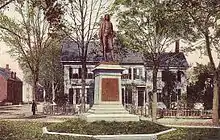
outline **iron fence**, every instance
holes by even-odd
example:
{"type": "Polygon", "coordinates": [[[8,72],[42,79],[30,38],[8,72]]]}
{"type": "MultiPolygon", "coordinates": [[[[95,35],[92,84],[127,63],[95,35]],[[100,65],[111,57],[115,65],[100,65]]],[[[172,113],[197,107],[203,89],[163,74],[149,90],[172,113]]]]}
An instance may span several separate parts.
{"type": "Polygon", "coordinates": [[[80,109],[72,105],[65,105],[61,106],[50,104],[46,104],[48,105],[44,105],[43,110],[43,114],[48,115],[71,115],[78,114],[80,111],[80,109]]]}
{"type": "MultiPolygon", "coordinates": [[[[186,109],[168,109],[157,109],[157,117],[161,118],[163,117],[170,118],[174,117],[185,118],[212,118],[212,111],[210,110],[204,110],[186,109]]],[[[125,106],[126,110],[130,112],[129,113],[138,115],[148,117],[150,116],[151,112],[150,108],[149,108],[146,106],[136,106],[128,104],[126,105],[125,106]]]]}
{"type": "Polygon", "coordinates": [[[187,118],[212,118],[212,111],[208,110],[198,110],[190,109],[192,110],[187,109],[177,110],[171,110],[165,109],[167,110],[159,110],[158,112],[158,116],[163,117],[172,117],[187,118]]]}

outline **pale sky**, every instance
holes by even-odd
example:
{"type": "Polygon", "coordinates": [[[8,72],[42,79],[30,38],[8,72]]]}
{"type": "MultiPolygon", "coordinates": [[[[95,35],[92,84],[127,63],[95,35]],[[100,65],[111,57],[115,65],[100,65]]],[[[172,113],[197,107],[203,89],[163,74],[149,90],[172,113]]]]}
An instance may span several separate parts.
{"type": "MultiPolygon", "coordinates": [[[[6,52],[9,50],[9,46],[3,43],[5,42],[0,42],[0,67],[5,67],[8,63],[12,71],[16,71],[19,78],[23,79],[23,75],[21,70],[18,65],[17,61],[15,59],[17,58],[13,58],[6,52]]],[[[206,64],[210,61],[209,60],[207,56],[205,56],[199,57],[201,56],[199,52],[200,51],[196,51],[198,52],[188,53],[186,57],[190,65],[195,65],[196,62],[206,64]]],[[[10,11],[7,11],[7,14],[11,16],[10,17],[14,18],[18,17],[17,16],[14,11],[13,13],[13,8],[10,8],[10,11]]],[[[217,59],[217,55],[214,51],[213,54],[216,64],[220,61],[217,59]]],[[[180,43],[180,50],[182,46],[183,48],[184,46],[185,45],[180,43]]],[[[113,18],[113,23],[115,28],[116,26],[113,18]]],[[[173,51],[175,50],[173,49],[172,49],[173,51]]],[[[173,46],[172,48],[174,48],[173,46]]]]}

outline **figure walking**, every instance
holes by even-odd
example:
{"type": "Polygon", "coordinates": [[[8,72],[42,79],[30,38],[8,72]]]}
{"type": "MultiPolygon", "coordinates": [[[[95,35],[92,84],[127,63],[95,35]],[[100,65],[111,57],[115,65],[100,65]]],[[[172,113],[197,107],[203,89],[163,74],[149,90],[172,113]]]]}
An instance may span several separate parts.
{"type": "Polygon", "coordinates": [[[33,100],[32,105],[32,110],[34,116],[36,113],[37,105],[35,101],[36,100],[33,100]]]}
{"type": "Polygon", "coordinates": [[[110,53],[111,54],[111,58],[112,62],[114,60],[113,47],[113,39],[114,35],[113,26],[110,20],[110,15],[108,14],[106,14],[103,19],[101,24],[99,34],[101,45],[103,49],[103,56],[105,60],[109,60],[107,56],[107,53],[110,53]]]}

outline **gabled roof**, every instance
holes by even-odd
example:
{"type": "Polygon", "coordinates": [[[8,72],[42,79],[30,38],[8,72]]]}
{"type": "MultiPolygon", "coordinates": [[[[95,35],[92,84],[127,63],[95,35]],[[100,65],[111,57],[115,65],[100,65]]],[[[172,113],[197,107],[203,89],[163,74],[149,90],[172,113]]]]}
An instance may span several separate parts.
{"type": "MultiPolygon", "coordinates": [[[[164,52],[159,55],[158,56],[159,58],[157,59],[161,61],[159,61],[159,66],[162,67],[183,67],[188,68],[189,66],[188,62],[187,61],[183,52],[175,53],[177,52],[164,52]]],[[[149,66],[153,66],[153,62],[149,55],[145,57],[145,61],[148,67],[149,66]]]]}
{"type": "MultiPolygon", "coordinates": [[[[165,53],[161,53],[159,57],[160,63],[160,67],[177,67],[188,68],[189,66],[184,54],[185,53],[179,52],[180,53],[168,52],[163,52],[165,53]]],[[[152,67],[153,65],[153,63],[150,57],[145,56],[145,59],[147,60],[144,61],[142,53],[133,51],[131,50],[118,48],[121,50],[123,50],[123,55],[122,52],[120,56],[117,56],[118,60],[121,64],[128,64],[132,65],[139,64],[144,64],[148,67],[152,67]]],[[[69,39],[64,39],[62,43],[62,49],[61,58],[61,62],[73,62],[80,61],[80,57],[79,56],[77,43],[74,42],[69,39]]],[[[97,46],[98,43],[90,43],[88,49],[88,56],[87,61],[94,62],[100,62],[103,60],[101,48],[98,44],[97,46]]]]}
{"type": "Polygon", "coordinates": [[[7,72],[8,71],[4,68],[1,68],[0,66],[0,75],[2,75],[6,80],[10,80],[21,81],[21,79],[19,79],[16,75],[16,79],[12,78],[11,77],[11,71],[7,72]]]}
{"type": "MultiPolygon", "coordinates": [[[[62,41],[62,46],[61,61],[80,61],[79,51],[78,44],[73,41],[69,39],[66,39],[62,41]]],[[[93,42],[94,43],[90,43],[88,49],[87,61],[91,61],[98,62],[102,60],[102,54],[100,50],[101,49],[97,47],[99,46],[93,42]]]]}

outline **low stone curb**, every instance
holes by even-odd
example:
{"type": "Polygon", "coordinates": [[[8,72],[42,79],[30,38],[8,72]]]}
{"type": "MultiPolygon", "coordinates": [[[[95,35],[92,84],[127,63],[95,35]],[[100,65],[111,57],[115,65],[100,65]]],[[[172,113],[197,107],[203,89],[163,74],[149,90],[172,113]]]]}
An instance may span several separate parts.
{"type": "Polygon", "coordinates": [[[171,129],[156,133],[152,134],[132,134],[116,135],[85,135],[81,134],[67,133],[50,132],[48,131],[46,127],[41,128],[43,129],[43,134],[60,135],[72,136],[79,137],[79,136],[82,137],[91,137],[101,140],[116,140],[114,139],[121,140],[143,140],[141,139],[148,140],[157,140],[157,136],[163,134],[176,130],[175,128],[171,128],[171,129]]]}
{"type": "Polygon", "coordinates": [[[194,126],[184,125],[163,125],[169,127],[183,128],[211,128],[220,129],[220,126],[200,126],[202,125],[198,126],[194,126]]]}

